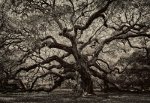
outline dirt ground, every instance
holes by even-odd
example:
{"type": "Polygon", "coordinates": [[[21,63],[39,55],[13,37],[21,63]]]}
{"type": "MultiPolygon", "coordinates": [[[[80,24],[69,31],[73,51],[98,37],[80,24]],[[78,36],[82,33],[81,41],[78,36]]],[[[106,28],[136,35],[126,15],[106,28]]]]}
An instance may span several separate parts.
{"type": "Polygon", "coordinates": [[[150,94],[142,94],[124,93],[108,93],[96,92],[97,95],[95,96],[85,97],[81,97],[78,95],[70,91],[62,90],[58,90],[50,93],[18,93],[14,93],[0,94],[0,103],[150,103],[150,94]]]}

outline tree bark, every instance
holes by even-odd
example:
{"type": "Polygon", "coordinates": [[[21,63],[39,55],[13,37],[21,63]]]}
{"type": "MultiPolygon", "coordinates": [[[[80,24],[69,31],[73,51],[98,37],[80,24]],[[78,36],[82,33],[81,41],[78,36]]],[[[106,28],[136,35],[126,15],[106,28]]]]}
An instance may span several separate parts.
{"type": "Polygon", "coordinates": [[[90,95],[94,94],[93,86],[93,82],[91,76],[91,75],[88,70],[89,70],[87,65],[85,63],[81,63],[85,65],[81,65],[81,68],[79,72],[81,76],[81,87],[83,91],[82,93],[85,95],[90,95]]]}
{"type": "Polygon", "coordinates": [[[88,77],[90,76],[86,74],[87,75],[82,75],[81,78],[82,82],[81,80],[81,87],[83,90],[83,95],[84,93],[89,94],[94,94],[93,86],[93,82],[91,78],[92,77],[88,77]]]}

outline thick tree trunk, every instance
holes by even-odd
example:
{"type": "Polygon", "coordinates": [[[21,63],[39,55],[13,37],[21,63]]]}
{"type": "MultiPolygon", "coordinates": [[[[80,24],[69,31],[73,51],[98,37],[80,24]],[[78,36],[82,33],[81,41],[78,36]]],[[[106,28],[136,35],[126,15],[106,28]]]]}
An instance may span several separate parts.
{"type": "Polygon", "coordinates": [[[90,74],[88,71],[88,68],[83,67],[80,71],[79,74],[80,72],[81,78],[81,87],[83,91],[82,93],[85,97],[85,95],[90,95],[94,94],[93,86],[93,82],[90,74]]]}
{"type": "Polygon", "coordinates": [[[81,87],[83,90],[83,94],[87,95],[86,94],[88,95],[89,94],[94,94],[93,86],[93,82],[91,78],[91,77],[88,76],[88,75],[85,75],[81,76],[81,81],[82,79],[81,83],[81,87]]]}
{"type": "Polygon", "coordinates": [[[78,68],[79,69],[77,69],[79,73],[81,76],[81,81],[80,86],[82,90],[82,96],[90,95],[94,94],[93,86],[93,82],[91,77],[90,70],[88,66],[88,60],[87,56],[81,55],[83,56],[79,56],[77,60],[78,62],[77,61],[78,68]]]}

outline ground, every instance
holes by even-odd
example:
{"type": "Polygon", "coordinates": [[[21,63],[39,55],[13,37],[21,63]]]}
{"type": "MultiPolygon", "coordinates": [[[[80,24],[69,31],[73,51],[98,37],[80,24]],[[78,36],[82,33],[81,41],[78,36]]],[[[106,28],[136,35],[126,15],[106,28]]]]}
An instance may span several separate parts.
{"type": "Polygon", "coordinates": [[[50,93],[17,93],[12,93],[0,94],[0,103],[150,103],[150,94],[142,94],[124,93],[108,93],[96,92],[97,94],[96,96],[84,97],[78,97],[80,96],[70,91],[62,90],[58,90],[50,93]]]}

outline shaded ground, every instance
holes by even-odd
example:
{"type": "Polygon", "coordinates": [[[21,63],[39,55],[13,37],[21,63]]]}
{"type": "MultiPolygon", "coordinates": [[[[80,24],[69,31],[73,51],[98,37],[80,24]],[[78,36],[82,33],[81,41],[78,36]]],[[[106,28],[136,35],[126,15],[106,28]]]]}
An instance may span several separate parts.
{"type": "Polygon", "coordinates": [[[122,93],[103,93],[97,92],[97,94],[96,96],[86,97],[80,97],[74,93],[70,91],[62,90],[64,91],[60,90],[62,91],[56,91],[49,93],[17,93],[9,94],[11,93],[4,94],[0,94],[0,103],[150,103],[150,94],[140,94],[122,93]]]}

